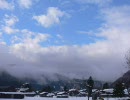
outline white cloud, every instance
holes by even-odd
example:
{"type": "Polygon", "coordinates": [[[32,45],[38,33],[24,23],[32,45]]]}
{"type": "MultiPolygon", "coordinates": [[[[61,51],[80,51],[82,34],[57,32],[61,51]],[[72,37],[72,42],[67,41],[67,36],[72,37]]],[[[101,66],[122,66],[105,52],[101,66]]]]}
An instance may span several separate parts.
{"type": "MultiPolygon", "coordinates": [[[[114,80],[127,70],[124,66],[125,64],[125,58],[124,58],[126,51],[130,48],[129,44],[130,42],[129,36],[130,38],[129,30],[130,32],[129,26],[130,22],[126,20],[129,20],[130,16],[128,13],[130,9],[127,5],[122,7],[118,7],[106,9],[105,8],[102,12],[105,23],[104,24],[99,30],[100,32],[97,36],[105,38],[105,40],[99,40],[94,43],[92,43],[88,45],[87,44],[82,46],[55,46],[45,47],[40,45],[39,41],[41,41],[42,40],[38,38],[42,36],[37,36],[34,38],[26,38],[23,43],[20,43],[12,45],[11,48],[12,52],[16,55],[27,61],[33,62],[33,64],[43,71],[57,73],[63,74],[70,77],[77,77],[77,76],[81,78],[86,76],[87,78],[91,75],[97,79],[100,79],[110,81],[114,80]]],[[[31,31],[30,34],[32,34],[31,31]]],[[[44,40],[44,35],[43,38],[44,40]]]]}
{"type": "Polygon", "coordinates": [[[8,26],[12,26],[16,24],[14,23],[16,23],[20,20],[15,16],[11,16],[5,15],[5,20],[4,18],[5,24],[8,26]]]}
{"type": "Polygon", "coordinates": [[[3,30],[6,34],[10,34],[15,33],[20,31],[17,29],[12,29],[14,28],[7,26],[5,26],[2,28],[3,30]]]}
{"type": "Polygon", "coordinates": [[[129,28],[130,22],[128,19],[130,18],[130,14],[128,12],[130,11],[130,7],[128,6],[124,6],[120,7],[114,7],[110,9],[106,9],[102,10],[102,12],[104,15],[105,16],[104,19],[106,22],[107,23],[104,23],[103,27],[100,28],[101,33],[99,35],[104,37],[108,39],[109,40],[114,41],[118,41],[122,43],[126,41],[128,42],[129,41],[128,37],[130,36],[129,32],[130,30],[129,28]]]}
{"type": "Polygon", "coordinates": [[[46,28],[51,26],[55,24],[59,24],[60,22],[60,18],[64,16],[65,14],[66,13],[62,11],[55,7],[49,7],[47,11],[47,14],[45,15],[33,16],[33,20],[34,19],[44,27],[46,28]]]}
{"type": "MultiPolygon", "coordinates": [[[[22,38],[21,36],[15,36],[12,41],[13,44],[9,47],[8,48],[0,47],[0,52],[9,52],[10,54],[3,53],[0,57],[0,62],[2,62],[1,65],[0,68],[5,68],[1,66],[8,66],[5,63],[9,65],[13,63],[17,64],[16,65],[15,67],[6,67],[6,68],[10,73],[17,75],[21,74],[21,76],[23,76],[25,72],[35,76],[42,73],[46,72],[51,73],[58,73],[71,77],[81,78],[86,77],[92,76],[96,79],[111,81],[112,79],[112,81],[119,77],[127,69],[124,69],[125,59],[124,57],[126,52],[130,47],[129,45],[130,41],[129,36],[130,38],[130,33],[129,35],[130,29],[129,30],[130,22],[129,20],[130,16],[130,7],[128,6],[123,6],[119,7],[114,7],[106,9],[104,9],[101,11],[104,22],[103,26],[100,28],[97,37],[102,37],[105,39],[103,40],[99,40],[94,43],[88,44],[81,46],[53,46],[47,47],[40,43],[43,43],[48,40],[49,36],[48,34],[37,33],[26,30],[23,30],[19,31],[23,34],[22,38]],[[14,70],[9,70],[12,68],[14,70]],[[13,72],[16,71],[16,73],[13,72]]],[[[52,12],[48,10],[47,15],[35,16],[34,15],[34,19],[37,19],[39,23],[45,27],[48,27],[58,22],[59,23],[60,22],[59,15],[57,15],[57,8],[56,13],[53,14],[53,10],[52,12]],[[40,16],[44,16],[47,20],[45,22],[45,19],[40,16]],[[48,22],[48,18],[50,18],[51,22],[48,22]],[[59,21],[52,21],[53,19],[54,20],[56,19],[59,21]]],[[[8,26],[14,26],[16,21],[11,21],[4,21],[10,25],[8,26]]],[[[80,31],[80,33],[85,33],[84,31],[80,31]]],[[[62,38],[59,34],[57,37],[62,38]]],[[[61,17],[65,14],[61,15],[63,14],[60,15],[61,17]]]]}
{"type": "Polygon", "coordinates": [[[14,8],[13,4],[10,3],[5,0],[0,0],[0,9],[8,9],[9,10],[14,8]]]}
{"type": "Polygon", "coordinates": [[[20,32],[24,35],[19,37],[15,36],[14,37],[13,39],[12,37],[12,43],[13,43],[11,48],[15,51],[12,52],[18,53],[18,56],[19,54],[21,58],[28,60],[30,59],[30,60],[34,61],[35,58],[30,58],[31,55],[33,55],[33,53],[36,54],[41,50],[40,42],[41,43],[45,41],[47,41],[50,36],[49,34],[45,34],[32,32],[27,30],[23,30],[20,32]],[[25,55],[27,56],[24,56],[25,55]]]}
{"type": "Polygon", "coordinates": [[[30,8],[32,5],[34,0],[18,0],[19,5],[23,8],[30,8]]]}
{"type": "Polygon", "coordinates": [[[5,15],[4,24],[3,26],[2,24],[2,31],[7,34],[12,34],[18,32],[19,32],[19,30],[14,28],[16,23],[20,20],[15,16],[11,16],[5,15]]]}
{"type": "Polygon", "coordinates": [[[73,0],[79,3],[88,4],[96,4],[100,6],[105,6],[103,5],[111,2],[113,1],[111,0],[73,0]]]}
{"type": "MultiPolygon", "coordinates": [[[[51,36],[49,34],[45,34],[34,32],[33,32],[25,29],[21,31],[23,35],[24,34],[25,34],[24,37],[25,43],[26,41],[27,40],[31,40],[30,43],[32,42],[33,43],[38,43],[44,41],[45,41],[51,36]]],[[[28,42],[27,41],[27,43],[28,43],[28,42]]]]}
{"type": "Polygon", "coordinates": [[[0,45],[6,45],[6,42],[0,42],[0,45]]]}

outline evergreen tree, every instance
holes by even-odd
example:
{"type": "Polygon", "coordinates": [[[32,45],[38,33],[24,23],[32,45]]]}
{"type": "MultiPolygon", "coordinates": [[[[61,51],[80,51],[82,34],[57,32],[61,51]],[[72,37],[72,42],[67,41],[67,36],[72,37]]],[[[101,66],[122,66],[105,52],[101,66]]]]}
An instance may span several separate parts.
{"type": "Polygon", "coordinates": [[[88,92],[89,96],[91,96],[93,87],[94,86],[94,82],[91,76],[90,76],[88,80],[87,79],[88,88],[88,92]]]}
{"type": "Polygon", "coordinates": [[[103,85],[103,89],[108,89],[109,87],[108,83],[104,83],[103,85]]]}
{"type": "Polygon", "coordinates": [[[42,90],[42,92],[50,92],[48,93],[52,92],[53,88],[49,86],[45,86],[42,90]]]}
{"type": "Polygon", "coordinates": [[[67,86],[64,86],[64,91],[67,92],[68,92],[68,90],[67,86]]]}
{"type": "Polygon", "coordinates": [[[85,80],[83,80],[82,87],[84,89],[88,87],[85,85],[87,85],[87,81],[85,80]]]}
{"type": "Polygon", "coordinates": [[[116,84],[114,88],[113,93],[115,97],[123,97],[124,95],[124,88],[123,84],[119,82],[119,83],[116,84]]]}

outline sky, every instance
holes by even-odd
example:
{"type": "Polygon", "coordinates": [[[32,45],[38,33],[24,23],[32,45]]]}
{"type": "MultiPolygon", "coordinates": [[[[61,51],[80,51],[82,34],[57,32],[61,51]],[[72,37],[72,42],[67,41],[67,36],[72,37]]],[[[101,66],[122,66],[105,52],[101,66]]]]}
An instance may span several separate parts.
{"type": "Polygon", "coordinates": [[[70,78],[87,78],[91,76],[96,80],[110,81],[114,81],[125,73],[128,69],[127,64],[126,66],[125,56],[130,48],[130,0],[0,0],[0,71],[6,71],[13,75],[17,77],[32,77],[38,80],[44,80],[42,76],[46,76],[50,79],[56,79],[55,74],[60,74],[66,76],[70,78]]]}

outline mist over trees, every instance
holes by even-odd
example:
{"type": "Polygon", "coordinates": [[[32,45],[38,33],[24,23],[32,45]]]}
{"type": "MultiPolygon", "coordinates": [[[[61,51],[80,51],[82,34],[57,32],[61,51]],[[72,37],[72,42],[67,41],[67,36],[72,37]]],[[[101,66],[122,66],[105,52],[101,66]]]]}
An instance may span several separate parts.
{"type": "Polygon", "coordinates": [[[54,90],[53,87],[49,86],[47,86],[43,87],[44,88],[40,91],[43,92],[49,92],[49,93],[53,91],[54,90]]]}

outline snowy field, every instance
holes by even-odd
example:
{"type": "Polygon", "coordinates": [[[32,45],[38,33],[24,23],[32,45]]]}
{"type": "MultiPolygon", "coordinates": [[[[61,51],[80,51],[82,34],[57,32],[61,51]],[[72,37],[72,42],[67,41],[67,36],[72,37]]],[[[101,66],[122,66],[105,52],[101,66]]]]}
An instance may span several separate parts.
{"type": "MultiPolygon", "coordinates": [[[[3,99],[1,98],[0,100],[87,100],[89,99],[86,97],[76,97],[62,98],[53,98],[39,97],[26,97],[23,99],[3,99]]],[[[130,98],[104,98],[104,100],[128,100],[130,98]]],[[[88,100],[92,100],[92,98],[91,98],[88,100]]]]}

